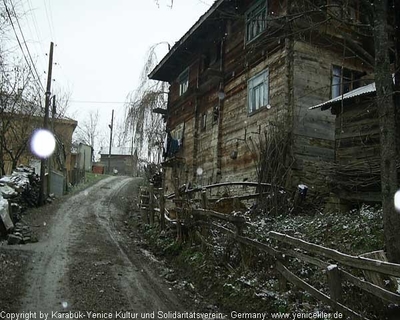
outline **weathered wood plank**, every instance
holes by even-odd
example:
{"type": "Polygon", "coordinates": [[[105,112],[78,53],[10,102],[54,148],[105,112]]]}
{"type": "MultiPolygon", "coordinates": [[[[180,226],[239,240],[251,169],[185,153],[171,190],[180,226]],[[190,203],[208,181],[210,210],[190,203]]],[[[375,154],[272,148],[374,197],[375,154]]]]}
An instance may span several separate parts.
{"type": "Polygon", "coordinates": [[[295,285],[310,293],[312,295],[321,301],[331,306],[336,310],[345,314],[353,319],[367,320],[368,319],[340,303],[334,301],[328,296],[318,290],[306,282],[301,279],[291,272],[281,263],[278,260],[276,263],[277,269],[287,280],[291,282],[295,285]]]}
{"type": "Polygon", "coordinates": [[[390,275],[397,277],[400,277],[400,265],[392,263],[380,261],[375,260],[367,258],[353,256],[339,252],[339,251],[304,241],[278,232],[270,231],[268,234],[269,237],[282,242],[292,245],[294,245],[307,251],[323,256],[323,257],[332,259],[344,265],[364,270],[368,270],[390,275]]]}

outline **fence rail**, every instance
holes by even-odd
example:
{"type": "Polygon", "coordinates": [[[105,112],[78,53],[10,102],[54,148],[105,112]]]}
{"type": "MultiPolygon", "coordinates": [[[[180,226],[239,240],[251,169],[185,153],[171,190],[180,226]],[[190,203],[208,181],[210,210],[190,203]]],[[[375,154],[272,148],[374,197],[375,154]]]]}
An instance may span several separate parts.
{"type": "MultiPolygon", "coordinates": [[[[162,189],[155,190],[152,186],[146,190],[141,191],[141,210],[143,218],[146,223],[155,224],[156,216],[162,227],[162,220],[177,225],[177,238],[180,239],[183,226],[187,225],[187,219],[194,219],[200,222],[201,226],[215,227],[229,236],[241,245],[242,251],[248,246],[267,253],[275,262],[275,268],[280,274],[280,288],[285,289],[287,281],[306,291],[317,299],[329,305],[335,310],[353,319],[369,320],[364,316],[343,303],[343,285],[346,281],[384,301],[400,305],[400,295],[366,279],[366,280],[352,274],[342,267],[352,268],[364,272],[365,278],[369,275],[383,275],[391,277],[400,277],[400,265],[379,260],[342,253],[336,250],[302,240],[288,235],[273,231],[268,232],[269,241],[275,241],[277,245],[273,246],[247,237],[243,235],[243,229],[248,226],[243,217],[236,215],[230,215],[208,209],[210,201],[205,190],[218,187],[231,185],[227,183],[188,190],[189,195],[200,191],[199,200],[203,208],[194,208],[187,204],[183,206],[184,201],[181,195],[177,194],[162,196],[162,189]],[[296,258],[304,263],[316,266],[327,274],[327,287],[328,295],[308,283],[289,270],[287,257],[296,258]],[[167,199],[174,200],[176,216],[172,218],[164,205],[167,199]],[[216,221],[230,222],[234,227],[233,229],[220,225],[216,221]]],[[[239,196],[243,199],[250,199],[261,195],[257,192],[251,195],[239,196]]],[[[235,183],[235,185],[257,186],[257,183],[235,183]]],[[[197,232],[202,242],[209,246],[201,234],[197,232]]],[[[267,183],[264,187],[271,187],[267,183]]],[[[397,279],[392,278],[397,283],[397,279]]]]}

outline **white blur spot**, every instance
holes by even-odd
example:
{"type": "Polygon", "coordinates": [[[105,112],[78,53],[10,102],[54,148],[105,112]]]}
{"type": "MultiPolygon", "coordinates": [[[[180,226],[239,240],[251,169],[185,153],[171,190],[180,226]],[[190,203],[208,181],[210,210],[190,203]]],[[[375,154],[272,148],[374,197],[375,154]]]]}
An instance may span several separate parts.
{"type": "Polygon", "coordinates": [[[87,196],[88,196],[88,191],[84,191],[84,195],[87,196]]]}
{"type": "Polygon", "coordinates": [[[46,222],[44,222],[43,225],[46,226],[46,222]]]}
{"type": "Polygon", "coordinates": [[[198,167],[196,171],[198,176],[201,176],[203,174],[203,170],[200,166],[199,169],[198,167]]]}
{"type": "Polygon", "coordinates": [[[67,308],[68,306],[68,304],[65,300],[63,303],[62,301],[62,306],[63,308],[67,308]]]}
{"type": "Polygon", "coordinates": [[[271,109],[271,105],[269,103],[267,106],[267,109],[271,109]]]}
{"type": "Polygon", "coordinates": [[[395,193],[394,198],[394,202],[395,210],[398,212],[400,212],[400,190],[399,190],[395,193]]]}
{"type": "Polygon", "coordinates": [[[34,132],[31,138],[30,146],[31,148],[32,153],[33,153],[40,158],[46,158],[50,156],[54,151],[56,143],[54,136],[50,131],[43,129],[39,129],[34,132]]]}

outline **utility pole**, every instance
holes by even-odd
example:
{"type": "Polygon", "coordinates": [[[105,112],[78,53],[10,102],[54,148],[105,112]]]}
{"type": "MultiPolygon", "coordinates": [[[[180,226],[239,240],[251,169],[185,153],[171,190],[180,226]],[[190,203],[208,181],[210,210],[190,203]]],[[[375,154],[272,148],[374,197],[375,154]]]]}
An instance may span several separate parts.
{"type": "MultiPolygon", "coordinates": [[[[48,128],[49,112],[50,105],[51,87],[52,74],[53,58],[53,50],[54,44],[52,41],[50,44],[49,62],[48,69],[47,85],[45,95],[45,111],[43,127],[46,129],[48,128]]],[[[48,159],[42,158],[41,161],[40,184],[40,190],[39,195],[38,204],[41,205],[44,203],[44,197],[43,199],[44,194],[45,170],[46,160],[48,159]]]]}
{"type": "MultiPolygon", "coordinates": [[[[47,185],[46,195],[48,198],[50,194],[51,184],[51,179],[52,163],[52,159],[51,161],[52,155],[50,155],[48,159],[48,168],[47,185]]],[[[51,130],[53,133],[54,135],[54,122],[56,110],[55,100],[56,96],[54,95],[52,98],[52,103],[53,101],[52,108],[51,126],[51,130]]]]}
{"type": "Polygon", "coordinates": [[[109,125],[110,131],[110,140],[109,147],[108,164],[108,172],[110,175],[111,171],[111,154],[112,142],[113,128],[114,110],[113,108],[112,112],[111,125],[109,125]]]}
{"type": "Polygon", "coordinates": [[[52,102],[53,102],[52,107],[52,130],[54,134],[54,124],[56,112],[56,95],[53,95],[52,98],[53,99],[52,102]]]}

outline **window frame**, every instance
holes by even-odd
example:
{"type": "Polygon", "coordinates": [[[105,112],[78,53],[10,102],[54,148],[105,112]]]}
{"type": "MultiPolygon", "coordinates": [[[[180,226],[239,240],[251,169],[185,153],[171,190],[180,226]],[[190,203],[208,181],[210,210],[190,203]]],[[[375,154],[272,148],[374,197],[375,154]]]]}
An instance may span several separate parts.
{"type": "Polygon", "coordinates": [[[189,86],[189,68],[186,68],[178,77],[179,96],[183,96],[188,90],[189,86]]]}
{"type": "Polygon", "coordinates": [[[245,45],[255,40],[265,31],[267,27],[268,5],[268,0],[258,0],[255,4],[250,7],[245,13],[245,45]],[[256,21],[259,15],[264,16],[265,20],[261,20],[262,25],[257,33],[249,35],[251,28],[255,26],[251,24],[256,21]]]}
{"type": "Polygon", "coordinates": [[[202,113],[201,118],[201,130],[204,131],[206,130],[207,126],[207,112],[203,112],[205,113],[202,113]]]}
{"type": "Polygon", "coordinates": [[[332,65],[331,89],[331,99],[336,98],[348,92],[360,87],[360,80],[362,72],[337,65],[332,65]]]}
{"type": "Polygon", "coordinates": [[[270,69],[266,68],[252,77],[247,81],[247,110],[249,115],[253,114],[261,109],[266,108],[269,103],[269,70],[270,69]],[[262,96],[263,102],[260,104],[259,98],[254,95],[255,93],[254,89],[258,88],[262,85],[262,96]]]}

